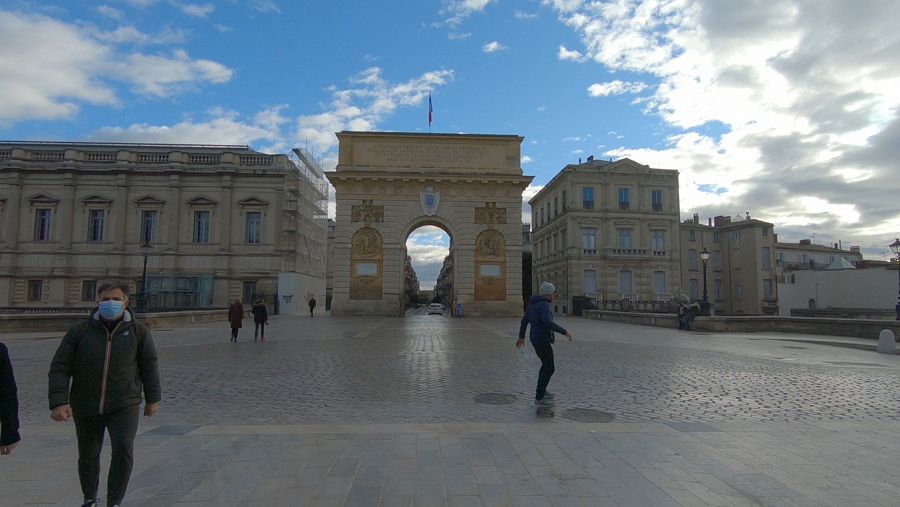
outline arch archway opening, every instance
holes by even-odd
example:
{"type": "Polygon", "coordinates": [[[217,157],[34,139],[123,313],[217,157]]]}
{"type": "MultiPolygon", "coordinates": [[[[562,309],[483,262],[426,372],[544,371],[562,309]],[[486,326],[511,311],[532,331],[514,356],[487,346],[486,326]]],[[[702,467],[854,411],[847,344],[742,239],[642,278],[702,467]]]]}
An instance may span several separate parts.
{"type": "Polygon", "coordinates": [[[435,222],[422,222],[412,227],[407,237],[402,260],[406,268],[402,271],[405,278],[402,305],[407,315],[427,314],[431,304],[441,304],[443,309],[442,315],[447,315],[453,298],[453,242],[451,234],[442,224],[435,222]]]}

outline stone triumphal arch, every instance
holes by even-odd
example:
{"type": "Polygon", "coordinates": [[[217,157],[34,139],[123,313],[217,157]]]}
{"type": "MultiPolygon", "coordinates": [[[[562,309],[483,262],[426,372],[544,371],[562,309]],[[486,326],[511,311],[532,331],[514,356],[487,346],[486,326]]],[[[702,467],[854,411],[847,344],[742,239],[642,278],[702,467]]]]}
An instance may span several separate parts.
{"type": "Polygon", "coordinates": [[[521,212],[523,192],[533,177],[523,175],[520,165],[520,145],[523,139],[519,136],[353,132],[339,132],[339,158],[336,170],[326,175],[335,188],[336,218],[332,312],[336,315],[403,315],[406,241],[411,232],[422,225],[434,225],[443,229],[451,237],[453,307],[460,303],[466,316],[499,315],[520,315],[522,310],[521,256],[522,238],[521,212]]]}

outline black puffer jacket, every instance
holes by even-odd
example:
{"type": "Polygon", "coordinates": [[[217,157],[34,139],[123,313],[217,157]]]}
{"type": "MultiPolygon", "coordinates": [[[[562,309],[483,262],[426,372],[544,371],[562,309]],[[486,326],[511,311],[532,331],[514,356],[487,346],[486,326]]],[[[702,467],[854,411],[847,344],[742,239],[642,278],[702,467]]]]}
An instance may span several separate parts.
{"type": "Polygon", "coordinates": [[[99,317],[99,313],[95,311],[90,319],[71,328],[64,337],[52,361],[49,374],[49,405],[51,410],[59,405],[70,404],[75,417],[84,417],[113,412],[122,408],[140,404],[142,391],[147,404],[161,401],[161,392],[157,362],[157,352],[148,328],[134,320],[132,313],[126,309],[123,320],[110,332],[99,317]]]}

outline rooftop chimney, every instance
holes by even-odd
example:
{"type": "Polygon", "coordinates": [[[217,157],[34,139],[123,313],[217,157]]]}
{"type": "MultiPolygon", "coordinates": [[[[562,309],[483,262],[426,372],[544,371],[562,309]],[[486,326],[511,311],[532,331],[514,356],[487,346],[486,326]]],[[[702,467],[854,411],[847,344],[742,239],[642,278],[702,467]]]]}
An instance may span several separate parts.
{"type": "Polygon", "coordinates": [[[693,216],[693,223],[695,224],[699,224],[699,215],[698,213],[694,213],[693,216]]]}
{"type": "Polygon", "coordinates": [[[714,218],[713,222],[715,227],[720,227],[731,223],[731,217],[729,216],[724,216],[720,215],[715,217],[714,218]]]}
{"type": "Polygon", "coordinates": [[[800,246],[801,245],[811,245],[811,240],[809,239],[803,239],[799,241],[800,246]]]}
{"type": "Polygon", "coordinates": [[[712,218],[713,217],[709,217],[708,220],[708,226],[712,226],[713,225],[712,218]]]}
{"type": "Polygon", "coordinates": [[[589,163],[593,162],[595,156],[591,155],[587,157],[587,162],[589,163]]]}

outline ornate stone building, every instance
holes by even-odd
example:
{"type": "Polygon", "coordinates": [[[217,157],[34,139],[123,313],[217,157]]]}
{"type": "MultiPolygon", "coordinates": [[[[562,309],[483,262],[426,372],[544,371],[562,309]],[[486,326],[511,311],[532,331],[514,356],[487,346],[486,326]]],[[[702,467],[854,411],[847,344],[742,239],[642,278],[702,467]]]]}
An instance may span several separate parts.
{"type": "Polygon", "coordinates": [[[309,295],[325,297],[325,252],[327,183],[309,154],[297,149],[291,156],[259,153],[246,146],[219,146],[25,142],[0,142],[0,307],[21,308],[92,307],[98,283],[111,278],[133,281],[135,293],[139,292],[144,263],[141,245],[146,244],[147,295],[153,309],[223,307],[229,300],[265,297],[271,304],[278,298],[282,313],[303,310],[309,295]]]}
{"type": "Polygon", "coordinates": [[[442,228],[451,238],[451,253],[454,264],[449,298],[454,306],[461,304],[465,315],[521,315],[521,195],[532,178],[523,175],[520,165],[520,146],[522,138],[517,136],[356,132],[339,132],[339,165],[327,176],[335,188],[337,205],[334,255],[333,314],[357,315],[404,315],[403,293],[407,237],[423,224],[442,228]]]}
{"type": "Polygon", "coordinates": [[[557,290],[554,312],[571,313],[573,297],[587,297],[599,300],[668,300],[679,292],[681,283],[678,227],[679,217],[678,171],[651,168],[626,158],[614,162],[597,160],[590,156],[585,163],[566,165],[530,202],[532,210],[533,287],[545,281],[553,283],[557,290]]]}
{"type": "Polygon", "coordinates": [[[726,216],[718,216],[708,220],[707,224],[700,223],[699,215],[695,214],[692,220],[685,220],[681,225],[682,262],[683,286],[688,297],[693,300],[702,300],[704,267],[700,253],[705,249],[711,254],[706,264],[707,298],[716,314],[737,315],[751,315],[774,314],[778,312],[778,301],[776,271],[776,237],[774,233],[773,224],[750,218],[749,214],[736,220],[726,216]]]}

